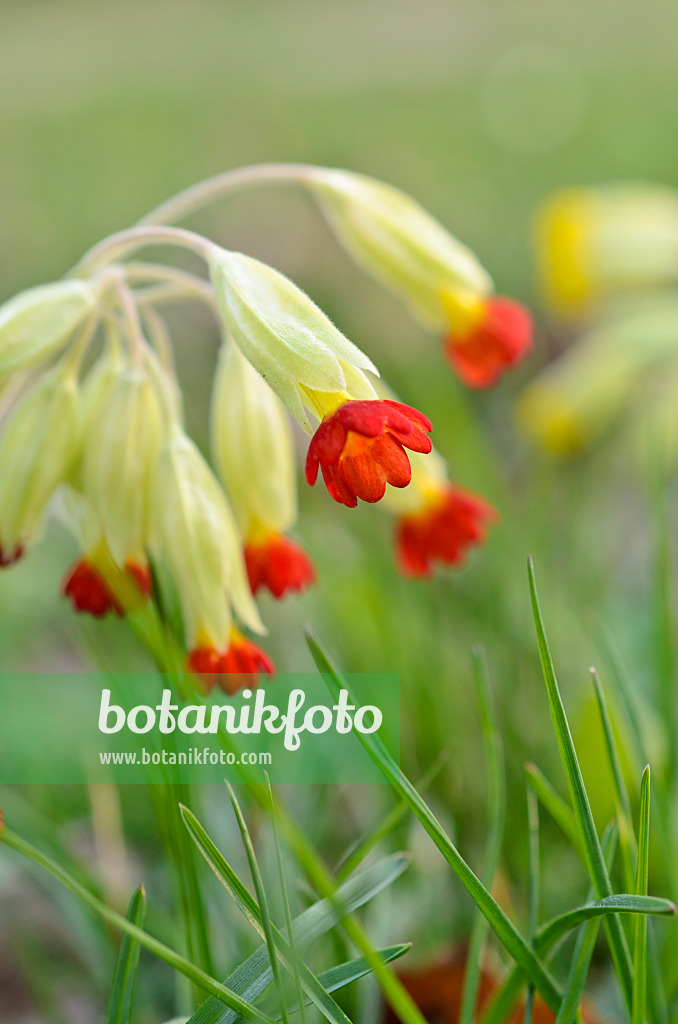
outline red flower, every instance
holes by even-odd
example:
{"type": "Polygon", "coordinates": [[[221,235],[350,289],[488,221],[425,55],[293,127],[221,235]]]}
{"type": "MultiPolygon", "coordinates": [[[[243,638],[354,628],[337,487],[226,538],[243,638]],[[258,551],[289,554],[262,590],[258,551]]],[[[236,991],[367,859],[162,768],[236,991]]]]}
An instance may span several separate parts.
{"type": "MultiPolygon", "coordinates": [[[[102,618],[110,611],[121,617],[125,614],[123,606],[115,595],[104,577],[93,564],[86,559],[82,559],[71,570],[62,587],[62,594],[68,598],[75,611],[89,614],[96,618],[102,618]]],[[[141,595],[147,597],[151,591],[151,577],[149,567],[129,561],[125,565],[126,573],[120,571],[120,575],[130,578],[141,595]]]]}
{"type": "Polygon", "coordinates": [[[201,677],[204,688],[209,692],[217,685],[227,694],[232,695],[242,688],[256,688],[261,673],[273,676],[276,670],[272,661],[264,651],[235,630],[232,630],[230,646],[224,652],[219,652],[213,647],[205,645],[196,648],[188,655],[187,670],[201,677]]]}
{"type": "Polygon", "coordinates": [[[24,555],[24,549],[23,545],[18,545],[14,548],[10,550],[5,550],[0,544],[0,568],[8,567],[18,561],[24,555]]]}
{"type": "Polygon", "coordinates": [[[405,515],[399,519],[396,536],[396,548],[399,567],[406,576],[423,577],[430,576],[435,562],[450,566],[456,565],[461,562],[469,546],[482,543],[485,537],[486,525],[496,519],[496,512],[490,505],[474,494],[463,490],[453,485],[448,485],[430,500],[422,511],[405,515]]]}
{"type": "Polygon", "coordinates": [[[506,369],[519,363],[531,349],[532,343],[533,325],[530,313],[522,304],[505,297],[497,296],[485,301],[482,319],[462,333],[450,335],[445,343],[445,350],[451,364],[463,382],[473,388],[486,388],[496,383],[506,369]]]}
{"type": "Polygon", "coordinates": [[[346,401],[336,412],[324,419],[311,439],[306,462],[306,478],[309,484],[315,484],[320,466],[329,493],[338,502],[352,508],[356,507],[358,498],[373,503],[383,498],[387,482],[396,487],[407,487],[411,478],[411,467],[404,448],[423,453],[431,452],[432,444],[426,433],[431,430],[431,423],[421,412],[406,405],[389,400],[346,401]]]}
{"type": "Polygon", "coordinates": [[[275,598],[281,598],[289,591],[303,591],[315,581],[315,570],[310,558],[298,544],[282,534],[270,532],[262,539],[247,543],[244,552],[251,592],[255,595],[262,586],[268,588],[275,598]]]}

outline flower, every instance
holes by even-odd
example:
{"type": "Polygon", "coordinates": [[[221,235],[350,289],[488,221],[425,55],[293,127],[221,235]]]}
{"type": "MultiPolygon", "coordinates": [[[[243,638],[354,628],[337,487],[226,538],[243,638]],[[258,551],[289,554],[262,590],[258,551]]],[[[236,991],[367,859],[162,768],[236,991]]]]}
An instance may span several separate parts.
{"type": "Polygon", "coordinates": [[[77,379],[70,363],[60,363],[45,374],[17,403],[9,415],[0,436],[0,536],[1,564],[6,566],[16,561],[27,547],[39,537],[50,502],[57,489],[67,478],[77,458],[79,439],[77,379]]]}
{"type": "Polygon", "coordinates": [[[599,300],[634,290],[674,284],[678,276],[678,191],[665,186],[639,182],[609,184],[593,188],[575,188],[558,191],[548,198],[537,213],[535,236],[538,264],[544,293],[556,311],[563,316],[578,316],[599,300]]]}
{"type": "MultiPolygon", "coordinates": [[[[463,560],[469,547],[484,543],[487,527],[497,519],[497,513],[491,505],[478,495],[450,481],[447,464],[439,452],[434,449],[425,457],[415,452],[411,457],[412,480],[406,491],[389,490],[385,499],[386,507],[396,516],[395,543],[397,564],[403,575],[411,577],[426,577],[431,575],[435,564],[450,567],[458,566],[463,560]]],[[[380,393],[387,394],[387,389],[380,383],[380,393]]]]}
{"type": "Polygon", "coordinates": [[[122,366],[115,365],[116,373],[105,387],[103,370],[95,375],[91,386],[96,393],[96,402],[90,402],[91,410],[85,426],[85,439],[81,475],[82,491],[98,519],[102,535],[114,562],[122,569],[127,563],[141,564],[145,563],[150,527],[150,493],[165,426],[160,397],[145,360],[139,361],[130,358],[122,366]]]}
{"type": "Polygon", "coordinates": [[[449,484],[429,495],[420,510],[402,516],[397,522],[396,535],[396,549],[399,568],[406,576],[425,577],[430,575],[435,563],[450,567],[458,565],[463,559],[469,546],[482,544],[486,535],[486,526],[496,518],[495,510],[480,497],[453,484],[449,484]]]}
{"type": "Polygon", "coordinates": [[[188,658],[187,669],[199,677],[204,688],[209,693],[216,685],[231,696],[244,687],[256,688],[260,674],[275,675],[275,667],[268,654],[234,628],[231,632],[229,645],[225,652],[220,653],[208,646],[199,647],[193,650],[188,658]]]}
{"type": "Polygon", "coordinates": [[[431,430],[431,422],[416,409],[395,401],[378,399],[371,401],[343,401],[322,420],[309,445],[306,463],[306,478],[309,484],[314,485],[320,468],[330,495],[338,502],[352,508],[356,507],[358,498],[371,503],[379,501],[384,495],[387,483],[400,489],[410,484],[411,469],[405,448],[422,453],[430,453],[432,446],[426,432],[431,430]]]}
{"type": "Polygon", "coordinates": [[[301,547],[285,535],[297,519],[297,505],[294,447],[288,418],[283,404],[232,341],[222,345],[215,376],[211,412],[211,445],[215,467],[229,495],[245,545],[244,553],[251,589],[255,595],[262,586],[268,588],[276,599],[291,591],[302,591],[314,581],[315,573],[311,560],[301,547]]]}
{"type": "Polygon", "coordinates": [[[31,367],[61,351],[74,333],[94,311],[100,290],[96,282],[71,279],[29,289],[12,298],[0,307],[0,376],[31,367]]]}
{"type": "Polygon", "coordinates": [[[314,168],[309,172],[308,184],[317,197],[329,223],[350,254],[371,273],[403,298],[423,322],[447,337],[446,351],[454,369],[467,385],[476,388],[493,385],[505,370],[517,364],[531,348],[532,323],[528,312],[521,304],[493,293],[493,282],[474,254],[411,198],[397,189],[365,176],[344,171],[314,168]]]}
{"type": "Polygon", "coordinates": [[[334,393],[348,390],[353,398],[374,398],[374,390],[363,371],[378,372],[367,356],[338,330],[312,300],[286,277],[263,263],[238,253],[216,250],[210,269],[220,313],[228,333],[254,368],[278,396],[305,430],[311,435],[313,428],[304,409],[309,393],[334,393]]]}
{"type": "Polygon", "coordinates": [[[280,598],[290,591],[301,592],[314,583],[316,578],[313,563],[303,548],[289,537],[273,531],[262,531],[251,536],[245,546],[244,553],[248,577],[252,593],[256,595],[260,588],[265,587],[276,598],[280,598]]]}
{"type": "Polygon", "coordinates": [[[449,315],[450,332],[445,342],[445,351],[452,366],[462,381],[471,388],[485,388],[494,385],[506,370],[520,362],[532,348],[533,322],[528,310],[520,303],[504,296],[495,296],[488,298],[450,292],[446,299],[449,315]]]}
{"type": "Polygon", "coordinates": [[[354,259],[411,305],[416,315],[430,326],[442,331],[446,322],[445,293],[449,291],[469,292],[482,297],[493,291],[491,278],[471,250],[460,242],[412,198],[398,189],[367,176],[342,170],[312,168],[306,182],[316,197],[331,228],[354,259]]]}
{"type": "Polygon", "coordinates": [[[358,496],[372,503],[381,499],[387,482],[399,488],[409,484],[410,466],[403,447],[422,452],[430,451],[430,440],[424,435],[432,426],[423,413],[398,403],[380,401],[364,370],[378,371],[362,352],[339,333],[312,301],[285,277],[265,265],[242,255],[223,252],[213,260],[212,277],[226,327],[246,357],[310,434],[313,430],[303,406],[313,410],[322,421],[311,441],[306,462],[306,480],[313,485],[320,467],[331,495],[339,502],[355,508],[358,496]]]}
{"type": "Polygon", "coordinates": [[[222,666],[235,664],[228,656],[235,641],[239,658],[250,648],[233,639],[234,616],[256,633],[263,633],[264,629],[248,585],[241,540],[233,514],[215,477],[195,445],[175,422],[161,450],[153,489],[152,512],[152,537],[158,556],[164,560],[175,586],[182,611],[189,655],[187,666],[191,671],[202,671],[206,665],[220,665],[219,672],[230,671],[222,666]]]}

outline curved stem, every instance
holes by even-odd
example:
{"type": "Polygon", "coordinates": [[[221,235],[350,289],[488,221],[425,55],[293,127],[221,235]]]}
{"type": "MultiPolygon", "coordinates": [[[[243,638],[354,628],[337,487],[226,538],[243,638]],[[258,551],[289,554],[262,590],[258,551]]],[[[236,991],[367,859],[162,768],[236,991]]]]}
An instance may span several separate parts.
{"type": "Polygon", "coordinates": [[[108,237],[88,251],[70,272],[69,276],[80,276],[89,274],[147,246],[164,245],[178,247],[190,250],[207,262],[218,247],[203,236],[183,229],[163,226],[153,227],[140,226],[121,231],[108,237]]]}
{"type": "Polygon", "coordinates": [[[152,306],[142,307],[141,313],[150,335],[161,365],[163,369],[172,380],[176,380],[176,372],[173,349],[169,332],[163,319],[152,306]]]}
{"type": "Polygon", "coordinates": [[[128,335],[131,345],[134,358],[137,363],[141,363],[145,341],[137,307],[133,294],[127,285],[121,279],[114,288],[128,328],[128,335]]]}
{"type": "Polygon", "coordinates": [[[195,275],[172,266],[142,262],[131,262],[123,267],[129,284],[151,284],[168,285],[172,287],[163,291],[159,289],[146,289],[142,294],[146,302],[154,302],[156,294],[163,297],[157,301],[195,297],[203,300],[213,308],[215,304],[214,292],[209,282],[195,275]]]}
{"type": "Polygon", "coordinates": [[[269,163],[231,170],[212,177],[189,188],[166,201],[148,214],[138,224],[144,226],[170,224],[180,220],[228,194],[264,183],[290,183],[305,184],[317,170],[313,165],[301,164],[269,163]]]}

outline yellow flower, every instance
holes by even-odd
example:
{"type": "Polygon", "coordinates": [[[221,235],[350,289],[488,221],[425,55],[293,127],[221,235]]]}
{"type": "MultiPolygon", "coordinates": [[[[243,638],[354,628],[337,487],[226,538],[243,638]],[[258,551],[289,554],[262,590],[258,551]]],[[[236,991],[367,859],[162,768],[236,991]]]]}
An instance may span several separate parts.
{"type": "Polygon", "coordinates": [[[678,192],[665,186],[639,183],[621,183],[592,188],[570,189],[555,193],[541,206],[536,219],[536,240],[538,267],[545,295],[556,311],[563,315],[577,316],[598,300],[634,289],[665,285],[678,279],[678,192]]]}

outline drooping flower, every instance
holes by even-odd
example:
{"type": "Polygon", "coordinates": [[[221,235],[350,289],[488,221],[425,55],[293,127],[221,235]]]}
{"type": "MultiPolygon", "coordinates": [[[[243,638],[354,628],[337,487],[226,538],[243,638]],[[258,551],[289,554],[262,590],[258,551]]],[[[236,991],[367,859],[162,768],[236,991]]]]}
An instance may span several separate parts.
{"type": "Polygon", "coordinates": [[[160,397],[145,359],[129,359],[121,365],[115,364],[115,373],[107,386],[102,373],[91,383],[96,393],[96,402],[90,402],[91,407],[85,427],[85,436],[81,475],[82,491],[98,519],[107,550],[118,567],[124,568],[126,564],[141,566],[145,565],[150,529],[150,495],[160,447],[166,429],[160,397]]]}
{"type": "Polygon", "coordinates": [[[513,300],[494,295],[492,280],[470,249],[463,245],[411,198],[395,188],[365,176],[344,171],[315,168],[309,173],[309,184],[335,233],[351,255],[371,273],[403,298],[419,318],[446,338],[445,349],[452,366],[466,385],[476,388],[492,386],[505,371],[520,362],[530,350],[532,342],[532,321],[525,307],[513,300]]]}
{"type": "MultiPolygon", "coordinates": [[[[153,491],[152,519],[154,543],[174,582],[181,606],[189,654],[188,665],[189,670],[217,674],[220,685],[228,688],[222,677],[241,655],[243,646],[234,631],[234,616],[256,633],[263,633],[264,629],[248,585],[240,535],[226,498],[215,477],[195,445],[175,422],[161,450],[153,491]]],[[[248,661],[251,671],[250,685],[256,685],[258,671],[253,658],[248,661]]]]}
{"type": "Polygon", "coordinates": [[[334,327],[317,306],[287,278],[263,264],[236,253],[222,253],[213,260],[212,277],[223,318],[228,331],[253,366],[280,397],[307,432],[313,433],[304,405],[322,420],[310,443],[306,466],[306,481],[314,484],[320,467],[331,495],[339,502],[354,508],[359,497],[371,503],[381,499],[387,482],[398,488],[408,485],[411,473],[405,449],[422,452],[430,452],[431,443],[425,433],[432,428],[429,420],[417,410],[389,401],[380,401],[364,370],[379,374],[366,356],[334,327]]]}
{"type": "Polygon", "coordinates": [[[245,545],[244,552],[250,586],[254,594],[264,586],[278,599],[291,591],[302,591],[314,581],[315,573],[311,560],[304,550],[285,534],[296,523],[297,511],[294,447],[287,414],[280,400],[234,344],[230,342],[222,345],[214,382],[211,412],[211,444],[215,466],[230,498],[245,545]]]}
{"type": "Polygon", "coordinates": [[[469,549],[484,542],[488,527],[498,518],[495,509],[478,495],[449,481],[447,464],[439,453],[435,450],[425,459],[418,455],[412,455],[412,485],[404,492],[388,491],[386,506],[396,515],[395,542],[397,564],[403,575],[413,577],[429,577],[435,566],[454,567],[462,563],[469,549]]]}
{"type": "Polygon", "coordinates": [[[431,422],[417,410],[398,402],[377,399],[372,401],[343,401],[335,410],[324,417],[310,443],[306,463],[306,478],[309,484],[314,485],[320,468],[330,495],[338,502],[350,507],[356,507],[358,498],[371,503],[379,501],[384,495],[387,483],[396,488],[407,487],[411,478],[411,467],[405,448],[413,452],[428,453],[432,447],[427,431],[431,430],[431,422]]]}
{"type": "Polygon", "coordinates": [[[100,290],[96,282],[71,279],[29,289],[12,298],[0,307],[0,377],[29,368],[53,356],[64,348],[74,333],[94,311],[100,290]]]}
{"type": "Polygon", "coordinates": [[[629,292],[674,284],[678,278],[678,191],[663,185],[639,183],[615,183],[597,187],[564,189],[550,196],[537,213],[535,231],[538,263],[543,290],[552,307],[562,316],[579,316],[600,300],[629,292]]]}
{"type": "Polygon", "coordinates": [[[79,438],[77,402],[78,389],[76,376],[71,365],[62,363],[49,371],[17,402],[0,433],[0,564],[6,566],[15,562],[29,545],[39,537],[52,498],[59,485],[67,479],[77,458],[79,438]]]}
{"type": "Polygon", "coordinates": [[[405,575],[419,577],[429,576],[436,563],[450,567],[460,564],[470,546],[481,544],[485,539],[487,525],[496,518],[495,510],[486,502],[473,493],[450,484],[445,488],[433,494],[419,511],[402,516],[398,522],[396,532],[396,548],[399,567],[405,575]]]}
{"type": "Polygon", "coordinates": [[[445,352],[456,373],[467,386],[478,389],[492,386],[499,380],[505,371],[520,363],[532,347],[533,325],[529,311],[519,302],[503,296],[479,297],[449,293],[447,299],[449,314],[449,333],[445,342],[445,352]]]}

